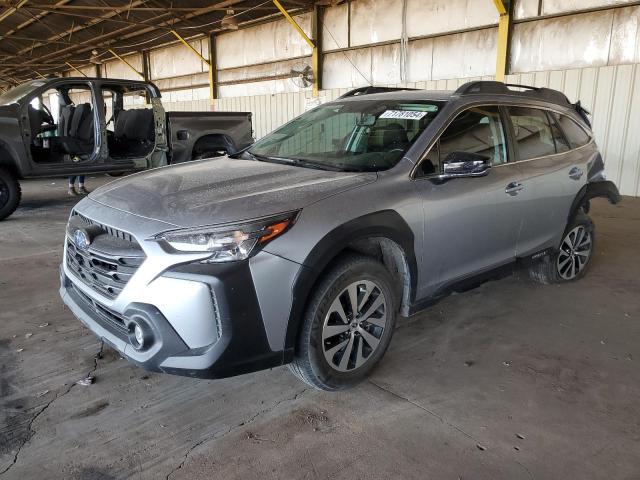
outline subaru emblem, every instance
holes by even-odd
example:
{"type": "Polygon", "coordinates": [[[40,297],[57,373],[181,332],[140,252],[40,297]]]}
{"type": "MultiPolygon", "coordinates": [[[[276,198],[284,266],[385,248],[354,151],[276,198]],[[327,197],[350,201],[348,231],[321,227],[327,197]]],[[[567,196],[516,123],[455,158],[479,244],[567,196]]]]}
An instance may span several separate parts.
{"type": "Polygon", "coordinates": [[[80,250],[86,250],[89,246],[91,242],[88,234],[84,230],[78,229],[74,233],[73,240],[76,247],[80,250]]]}

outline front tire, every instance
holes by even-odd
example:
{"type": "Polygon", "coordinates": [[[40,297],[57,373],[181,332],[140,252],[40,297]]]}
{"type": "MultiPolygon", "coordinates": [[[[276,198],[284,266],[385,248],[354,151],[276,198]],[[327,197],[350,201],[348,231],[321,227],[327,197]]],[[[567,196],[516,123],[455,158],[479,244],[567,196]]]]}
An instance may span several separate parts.
{"type": "Polygon", "coordinates": [[[17,208],[21,199],[21,189],[17,177],[7,169],[0,167],[0,221],[10,216],[17,208]]]}
{"type": "Polygon", "coordinates": [[[331,391],[349,388],[365,379],[384,354],[391,340],[397,317],[397,303],[391,276],[383,264],[365,256],[349,255],[325,274],[316,286],[305,314],[294,360],[290,367],[291,371],[302,380],[317,389],[331,391]]]}
{"type": "Polygon", "coordinates": [[[546,284],[559,283],[577,280],[585,275],[594,251],[594,225],[588,215],[580,211],[568,225],[563,235],[560,246],[555,254],[531,266],[529,273],[531,278],[540,283],[546,284]]]}

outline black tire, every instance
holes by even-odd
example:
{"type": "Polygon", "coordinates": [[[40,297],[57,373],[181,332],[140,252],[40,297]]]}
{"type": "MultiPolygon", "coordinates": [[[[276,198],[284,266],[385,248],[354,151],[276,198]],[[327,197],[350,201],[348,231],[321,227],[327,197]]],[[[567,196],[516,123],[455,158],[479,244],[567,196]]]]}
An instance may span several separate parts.
{"type": "MultiPolygon", "coordinates": [[[[581,210],[573,218],[569,223],[563,234],[560,246],[554,254],[545,257],[540,261],[530,266],[529,275],[532,280],[542,284],[560,283],[577,280],[583,277],[588,269],[594,250],[595,243],[594,224],[588,215],[581,210]],[[583,229],[585,238],[588,235],[588,250],[585,243],[575,249],[571,249],[565,242],[576,229],[583,229]],[[576,273],[572,276],[572,269],[576,273]]],[[[567,240],[571,243],[571,237],[567,240]]]]}
{"type": "Polygon", "coordinates": [[[227,154],[227,151],[223,149],[219,149],[221,150],[204,151],[200,152],[194,152],[192,160],[196,160],[205,159],[218,157],[223,156],[227,154]]]}
{"type": "Polygon", "coordinates": [[[120,177],[126,173],[128,172],[111,172],[107,173],[108,176],[116,178],[119,177],[120,177]]]}
{"type": "Polygon", "coordinates": [[[291,371],[304,382],[320,390],[333,391],[348,388],[364,380],[385,353],[394,331],[397,314],[397,300],[391,276],[383,264],[365,256],[353,254],[345,256],[318,281],[305,312],[296,350],[294,360],[290,366],[291,371]],[[349,328],[347,332],[330,335],[323,341],[323,332],[325,328],[336,327],[335,323],[325,326],[325,321],[332,322],[341,318],[332,307],[339,301],[349,321],[342,323],[338,320],[338,328],[349,328]],[[356,294],[357,316],[354,320],[350,307],[348,288],[354,285],[356,294]],[[325,356],[325,348],[333,361],[340,355],[340,365],[332,366],[325,356]],[[367,321],[366,316],[380,300],[385,304],[376,308],[367,321]],[[347,350],[346,370],[340,371],[340,366],[347,350]],[[347,345],[331,354],[328,352],[347,341],[347,345]],[[372,343],[368,343],[365,337],[378,341],[377,345],[371,348],[372,343]],[[386,318],[384,326],[370,322],[381,322],[386,318]],[[358,361],[364,362],[358,366],[358,361]]]}
{"type": "Polygon", "coordinates": [[[10,216],[18,207],[21,199],[21,188],[16,176],[8,170],[0,166],[0,221],[10,216]]]}

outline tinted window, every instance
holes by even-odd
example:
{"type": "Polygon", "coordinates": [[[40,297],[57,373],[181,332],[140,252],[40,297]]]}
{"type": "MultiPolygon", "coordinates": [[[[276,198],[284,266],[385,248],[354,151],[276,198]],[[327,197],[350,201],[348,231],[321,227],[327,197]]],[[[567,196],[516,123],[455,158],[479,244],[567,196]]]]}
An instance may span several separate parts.
{"type": "Polygon", "coordinates": [[[557,153],[560,153],[568,151],[571,148],[566,138],[561,129],[560,129],[556,120],[556,116],[551,112],[547,112],[550,123],[556,150],[557,153]]]}
{"type": "Polygon", "coordinates": [[[459,151],[481,155],[489,160],[493,166],[507,162],[507,157],[505,135],[499,112],[497,107],[476,107],[465,111],[458,115],[442,134],[438,142],[440,165],[447,155],[455,151],[459,151]]]}
{"type": "Polygon", "coordinates": [[[515,139],[517,144],[518,154],[519,160],[523,160],[555,154],[556,153],[554,140],[547,116],[545,112],[537,109],[521,107],[509,107],[510,116],[513,126],[515,139]]]}
{"type": "Polygon", "coordinates": [[[553,113],[553,114],[569,141],[571,148],[576,148],[587,144],[590,140],[589,136],[575,121],[564,115],[553,113]]]}

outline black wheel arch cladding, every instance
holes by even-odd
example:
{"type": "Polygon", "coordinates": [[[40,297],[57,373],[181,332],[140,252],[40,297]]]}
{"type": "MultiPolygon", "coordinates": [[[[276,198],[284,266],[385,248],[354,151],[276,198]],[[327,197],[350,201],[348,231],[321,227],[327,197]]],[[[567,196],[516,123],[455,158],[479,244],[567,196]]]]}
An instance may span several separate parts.
{"type": "Polygon", "coordinates": [[[600,197],[607,198],[611,204],[616,204],[620,202],[621,197],[617,188],[613,182],[607,180],[591,181],[583,186],[574,199],[569,212],[569,216],[567,220],[571,221],[582,205],[588,202],[590,199],[600,197]]]}
{"type": "Polygon", "coordinates": [[[348,250],[350,245],[357,241],[372,238],[378,238],[387,239],[397,244],[402,251],[409,276],[409,302],[413,302],[415,298],[417,275],[417,264],[414,248],[414,235],[411,229],[404,219],[395,210],[384,210],[359,217],[337,227],[324,236],[314,247],[304,261],[303,266],[294,282],[292,295],[293,299],[286,335],[285,346],[289,361],[292,357],[304,314],[312,289],[331,263],[342,253],[348,250]]]}

